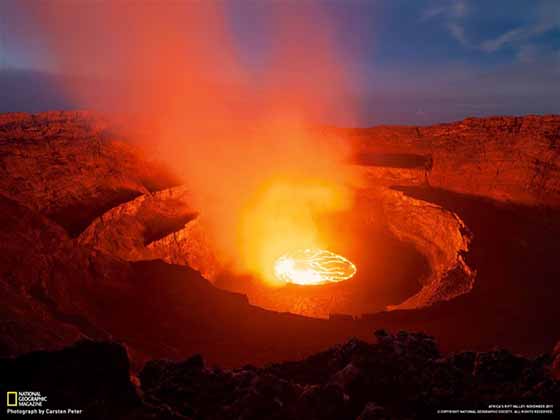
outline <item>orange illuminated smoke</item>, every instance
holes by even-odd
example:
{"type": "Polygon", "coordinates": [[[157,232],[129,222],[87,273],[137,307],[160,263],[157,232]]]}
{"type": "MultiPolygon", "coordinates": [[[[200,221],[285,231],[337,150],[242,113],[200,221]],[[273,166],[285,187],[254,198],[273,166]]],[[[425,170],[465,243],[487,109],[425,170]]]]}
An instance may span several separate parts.
{"type": "Polygon", "coordinates": [[[288,252],[277,259],[274,265],[274,275],[281,281],[301,285],[316,285],[339,282],[349,279],[354,276],[357,270],[355,265],[350,261],[344,257],[327,250],[319,249],[300,249],[294,251],[288,252]]]}

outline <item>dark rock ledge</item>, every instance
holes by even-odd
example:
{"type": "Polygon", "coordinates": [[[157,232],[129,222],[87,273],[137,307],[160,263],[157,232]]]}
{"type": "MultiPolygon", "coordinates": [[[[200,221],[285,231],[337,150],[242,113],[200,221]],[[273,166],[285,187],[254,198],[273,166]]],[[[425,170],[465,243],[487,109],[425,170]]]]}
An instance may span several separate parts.
{"type": "Polygon", "coordinates": [[[16,358],[0,359],[0,389],[39,391],[48,396],[48,408],[77,408],[86,410],[80,418],[110,419],[361,419],[435,418],[440,409],[487,409],[489,404],[554,404],[555,416],[560,408],[560,345],[551,353],[530,359],[502,350],[486,352],[464,352],[441,355],[433,338],[424,334],[403,332],[393,335],[381,330],[375,333],[378,342],[372,344],[354,339],[302,360],[269,365],[259,368],[250,365],[230,370],[206,366],[200,354],[183,361],[154,360],[147,363],[137,376],[132,375],[126,348],[115,342],[81,341],[70,347],[54,352],[33,352],[16,358]]]}

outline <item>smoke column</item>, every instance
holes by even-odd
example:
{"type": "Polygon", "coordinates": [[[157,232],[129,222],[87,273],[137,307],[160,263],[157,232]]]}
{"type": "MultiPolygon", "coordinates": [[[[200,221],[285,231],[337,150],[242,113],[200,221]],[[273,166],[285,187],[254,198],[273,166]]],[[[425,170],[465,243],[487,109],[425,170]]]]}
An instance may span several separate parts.
{"type": "Polygon", "coordinates": [[[312,1],[294,7],[278,2],[271,3],[262,26],[266,28],[266,49],[256,70],[239,59],[239,41],[232,32],[232,23],[224,3],[204,2],[40,2],[34,3],[33,12],[59,72],[65,75],[65,88],[84,108],[110,110],[122,114],[133,114],[149,134],[136,139],[175,169],[192,190],[203,221],[222,261],[240,272],[251,272],[271,281],[272,260],[290,249],[323,245],[312,218],[321,212],[339,210],[351,204],[351,197],[345,181],[352,175],[344,164],[349,150],[337,141],[329,141],[312,125],[334,107],[347,82],[326,18],[312,1]]]}

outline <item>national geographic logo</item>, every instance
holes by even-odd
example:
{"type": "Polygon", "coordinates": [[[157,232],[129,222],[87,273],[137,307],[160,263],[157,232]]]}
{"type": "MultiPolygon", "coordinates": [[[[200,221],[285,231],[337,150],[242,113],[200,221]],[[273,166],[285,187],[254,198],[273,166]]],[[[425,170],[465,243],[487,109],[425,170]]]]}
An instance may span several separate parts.
{"type": "Polygon", "coordinates": [[[18,405],[18,394],[19,393],[11,391],[13,392],[7,392],[7,406],[10,407],[17,407],[18,405]]]}
{"type": "Polygon", "coordinates": [[[84,411],[82,409],[68,408],[47,408],[47,396],[38,391],[8,391],[6,395],[6,405],[7,407],[5,412],[7,415],[46,416],[77,415],[82,415],[84,411]]]}
{"type": "Polygon", "coordinates": [[[41,394],[40,392],[28,391],[23,392],[19,391],[8,391],[7,394],[7,407],[42,407],[47,401],[47,397],[41,394]]]}

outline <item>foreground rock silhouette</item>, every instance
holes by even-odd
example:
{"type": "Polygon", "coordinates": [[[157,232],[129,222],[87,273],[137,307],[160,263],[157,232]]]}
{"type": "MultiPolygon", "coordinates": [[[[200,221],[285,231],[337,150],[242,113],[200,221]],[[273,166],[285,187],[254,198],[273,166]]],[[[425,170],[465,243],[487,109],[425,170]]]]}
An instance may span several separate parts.
{"type": "Polygon", "coordinates": [[[249,365],[233,369],[206,366],[199,354],[182,361],[154,360],[147,363],[137,376],[130,378],[128,353],[122,345],[112,342],[81,341],[72,346],[56,352],[35,352],[12,359],[0,359],[1,388],[37,390],[48,396],[49,408],[72,406],[85,411],[81,418],[144,419],[152,418],[173,419],[362,419],[434,418],[443,409],[487,410],[490,404],[553,404],[558,411],[560,400],[560,382],[552,377],[553,354],[545,354],[529,359],[504,350],[441,354],[433,338],[422,333],[400,332],[391,336],[382,329],[375,332],[377,342],[373,344],[354,339],[298,361],[273,364],[260,368],[249,365]]]}

